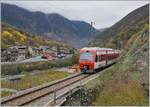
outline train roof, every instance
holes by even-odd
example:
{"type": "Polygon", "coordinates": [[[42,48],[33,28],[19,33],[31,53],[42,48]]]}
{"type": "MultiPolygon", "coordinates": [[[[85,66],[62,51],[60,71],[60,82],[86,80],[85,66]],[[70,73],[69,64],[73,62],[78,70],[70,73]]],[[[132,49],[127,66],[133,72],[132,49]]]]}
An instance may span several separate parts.
{"type": "Polygon", "coordinates": [[[115,50],[111,48],[106,48],[94,47],[87,47],[80,49],[83,50],[115,50]]]}

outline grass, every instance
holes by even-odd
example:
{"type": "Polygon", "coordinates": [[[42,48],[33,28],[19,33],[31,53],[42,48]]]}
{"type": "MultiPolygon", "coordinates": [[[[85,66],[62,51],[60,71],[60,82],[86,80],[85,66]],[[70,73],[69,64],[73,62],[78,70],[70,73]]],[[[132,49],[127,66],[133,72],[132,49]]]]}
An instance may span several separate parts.
{"type": "MultiPolygon", "coordinates": [[[[148,57],[148,37],[148,33],[143,37],[139,36],[141,32],[138,33],[134,34],[128,41],[124,49],[124,51],[121,58],[119,62],[114,65],[111,69],[106,70],[105,72],[101,74],[99,78],[95,80],[93,80],[93,83],[97,83],[99,87],[96,97],[91,104],[91,105],[98,106],[147,106],[149,103],[148,93],[149,87],[148,74],[149,76],[148,62],[149,64],[148,57]]],[[[88,83],[88,85],[91,85],[91,83],[88,83]]]]}
{"type": "Polygon", "coordinates": [[[67,58],[59,60],[50,61],[46,61],[32,62],[28,63],[14,64],[7,64],[1,65],[1,74],[4,75],[15,75],[19,74],[23,72],[32,72],[34,70],[42,70],[54,68],[56,67],[57,68],[69,66],[73,65],[77,63],[77,56],[75,53],[71,58],[67,58]]]}
{"type": "MultiPolygon", "coordinates": [[[[37,86],[45,83],[60,79],[64,78],[72,74],[69,73],[67,72],[51,71],[49,70],[45,70],[41,72],[34,75],[28,75],[22,78],[21,79],[21,80],[10,81],[8,80],[2,80],[1,83],[1,87],[4,88],[14,89],[19,91],[22,90],[37,86]]],[[[10,95],[8,94],[2,93],[2,97],[7,96],[5,95],[10,95]]]]}
{"type": "Polygon", "coordinates": [[[13,94],[13,92],[3,91],[1,93],[1,97],[3,97],[8,96],[13,94]]]}
{"type": "Polygon", "coordinates": [[[138,106],[143,106],[148,105],[148,100],[144,94],[145,93],[143,89],[144,88],[139,85],[135,83],[137,82],[129,82],[128,84],[124,84],[120,83],[114,84],[114,82],[112,87],[112,85],[105,87],[105,89],[99,96],[93,104],[93,105],[97,106],[101,105],[102,106],[110,106],[114,105],[116,106],[120,106],[124,105],[125,106],[130,106],[128,105],[133,106],[131,105],[138,106]]]}

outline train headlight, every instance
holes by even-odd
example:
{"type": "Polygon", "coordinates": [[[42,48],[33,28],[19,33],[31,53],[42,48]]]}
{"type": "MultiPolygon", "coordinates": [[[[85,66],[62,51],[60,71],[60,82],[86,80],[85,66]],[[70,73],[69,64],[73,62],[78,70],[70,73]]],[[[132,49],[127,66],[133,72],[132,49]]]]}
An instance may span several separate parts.
{"type": "Polygon", "coordinates": [[[89,68],[87,66],[83,66],[83,69],[86,70],[89,68]]]}

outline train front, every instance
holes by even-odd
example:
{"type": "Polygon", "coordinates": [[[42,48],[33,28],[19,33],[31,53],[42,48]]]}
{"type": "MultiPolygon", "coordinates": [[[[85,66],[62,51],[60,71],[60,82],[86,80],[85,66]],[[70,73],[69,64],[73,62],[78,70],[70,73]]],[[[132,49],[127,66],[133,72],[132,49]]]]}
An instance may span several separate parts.
{"type": "Polygon", "coordinates": [[[95,56],[94,52],[93,52],[86,50],[82,50],[80,51],[79,60],[79,65],[81,72],[86,73],[94,73],[94,67],[95,59],[94,61],[95,57],[95,56]]]}

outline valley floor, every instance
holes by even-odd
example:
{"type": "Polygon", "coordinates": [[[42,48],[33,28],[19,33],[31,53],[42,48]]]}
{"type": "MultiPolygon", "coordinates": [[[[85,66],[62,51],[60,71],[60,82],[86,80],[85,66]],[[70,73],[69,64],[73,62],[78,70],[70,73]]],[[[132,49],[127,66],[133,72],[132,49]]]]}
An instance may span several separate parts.
{"type": "Polygon", "coordinates": [[[63,72],[52,70],[44,70],[42,71],[36,71],[36,73],[30,73],[26,74],[18,79],[14,80],[4,79],[1,81],[1,86],[2,90],[1,95],[3,97],[16,93],[20,91],[34,87],[50,82],[57,80],[62,79],[72,74],[73,73],[69,73],[64,71],[65,72],[61,71],[63,72]]]}

